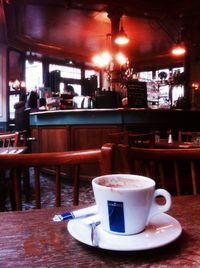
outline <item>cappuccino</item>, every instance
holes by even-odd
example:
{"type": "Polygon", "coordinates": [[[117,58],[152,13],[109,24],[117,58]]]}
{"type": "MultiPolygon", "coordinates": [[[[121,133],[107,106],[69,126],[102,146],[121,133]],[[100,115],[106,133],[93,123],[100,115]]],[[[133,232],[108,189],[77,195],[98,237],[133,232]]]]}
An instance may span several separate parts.
{"type": "Polygon", "coordinates": [[[119,235],[131,235],[139,233],[143,231],[151,218],[156,214],[166,212],[171,207],[171,196],[165,189],[155,189],[155,182],[150,178],[138,175],[124,174],[111,174],[97,177],[92,180],[92,184],[94,195],[101,221],[101,228],[106,231],[119,235]],[[164,205],[157,204],[156,196],[163,196],[166,201],[164,205]]]}
{"type": "Polygon", "coordinates": [[[149,186],[149,182],[144,180],[137,179],[133,179],[117,177],[118,176],[110,178],[105,176],[105,177],[99,179],[96,183],[102,186],[113,188],[144,188],[148,186],[149,186]]]}

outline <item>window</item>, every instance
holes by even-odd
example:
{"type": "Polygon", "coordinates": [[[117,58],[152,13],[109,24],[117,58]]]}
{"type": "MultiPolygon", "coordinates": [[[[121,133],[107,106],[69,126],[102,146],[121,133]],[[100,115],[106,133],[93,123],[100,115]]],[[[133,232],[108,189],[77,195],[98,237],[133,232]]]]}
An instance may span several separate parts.
{"type": "MultiPolygon", "coordinates": [[[[172,94],[172,99],[173,103],[176,103],[178,99],[184,96],[184,86],[182,85],[177,85],[173,87],[172,94]]],[[[173,74],[177,74],[175,73],[179,74],[183,72],[184,72],[184,67],[179,67],[181,68],[173,68],[172,71],[173,74]]]]}
{"type": "Polygon", "coordinates": [[[62,78],[81,79],[81,69],[79,68],[66,66],[51,64],[49,66],[49,72],[57,70],[61,71],[60,72],[60,74],[62,78]]]}
{"type": "Polygon", "coordinates": [[[99,72],[98,72],[94,70],[85,70],[85,78],[90,78],[90,77],[95,75],[96,77],[97,75],[97,86],[99,89],[100,85],[100,76],[99,72]]]}
{"type": "Polygon", "coordinates": [[[140,72],[139,75],[139,79],[152,80],[153,78],[153,72],[151,71],[148,71],[144,72],[140,72]]]}
{"type": "Polygon", "coordinates": [[[15,118],[15,112],[14,105],[19,102],[19,94],[10,94],[9,97],[9,117],[11,120],[15,118]]]}
{"type": "Polygon", "coordinates": [[[170,70],[168,69],[158,69],[160,70],[156,70],[155,77],[156,80],[160,80],[159,74],[162,72],[166,73],[167,75],[168,76],[164,79],[167,80],[169,77],[170,70]]]}
{"type": "Polygon", "coordinates": [[[29,93],[31,91],[37,89],[41,87],[43,87],[43,69],[42,62],[36,61],[32,62],[34,63],[29,63],[28,59],[27,61],[26,59],[25,74],[25,78],[26,88],[29,93]]]}
{"type": "Polygon", "coordinates": [[[175,72],[180,72],[180,73],[184,72],[184,67],[180,67],[178,68],[173,68],[172,70],[173,74],[175,72]]]}
{"type": "Polygon", "coordinates": [[[171,104],[170,103],[170,88],[172,91],[171,90],[172,97],[171,95],[172,106],[175,105],[179,97],[183,97],[184,95],[184,86],[182,85],[176,85],[170,84],[170,80],[173,75],[178,74],[184,72],[184,67],[175,67],[177,68],[167,69],[168,68],[164,69],[155,70],[155,77],[153,77],[153,71],[144,71],[139,73],[139,80],[147,82],[147,94],[148,106],[152,108],[154,107],[158,108],[169,108],[171,104]],[[159,75],[161,72],[166,73],[166,77],[162,78],[159,75]]]}

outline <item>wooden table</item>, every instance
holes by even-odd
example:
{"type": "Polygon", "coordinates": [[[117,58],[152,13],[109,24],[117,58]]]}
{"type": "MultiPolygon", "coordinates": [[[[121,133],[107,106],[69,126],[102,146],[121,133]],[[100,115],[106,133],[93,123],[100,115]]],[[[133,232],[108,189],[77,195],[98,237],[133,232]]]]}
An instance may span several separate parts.
{"type": "Polygon", "coordinates": [[[193,148],[197,148],[199,149],[200,147],[194,147],[192,143],[193,142],[185,142],[173,141],[172,143],[168,143],[168,140],[166,139],[162,139],[158,142],[155,142],[154,148],[155,146],[155,148],[168,149],[182,149],[193,148]]]}
{"type": "Polygon", "coordinates": [[[67,222],[52,222],[53,215],[74,208],[55,208],[35,210],[11,212],[0,212],[0,267],[67,267],[79,267],[83,268],[90,267],[153,267],[200,267],[200,196],[181,196],[173,198],[173,205],[169,213],[179,221],[183,227],[183,231],[180,237],[175,241],[165,246],[159,248],[137,252],[120,252],[103,250],[85,245],[77,241],[68,233],[67,226],[67,222]]]}

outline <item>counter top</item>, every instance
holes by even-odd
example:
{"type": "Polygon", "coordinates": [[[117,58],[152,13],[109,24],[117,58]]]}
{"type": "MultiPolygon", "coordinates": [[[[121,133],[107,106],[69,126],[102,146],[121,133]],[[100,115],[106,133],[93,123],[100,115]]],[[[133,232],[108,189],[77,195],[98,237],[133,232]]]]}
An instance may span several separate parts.
{"type": "MultiPolygon", "coordinates": [[[[30,115],[48,114],[57,113],[65,113],[87,112],[103,112],[118,111],[122,112],[131,111],[159,111],[170,112],[185,111],[181,109],[172,110],[174,109],[157,109],[139,108],[94,108],[92,109],[75,109],[57,110],[44,110],[30,113],[30,115]]],[[[198,110],[193,110],[196,111],[198,110]]]]}
{"type": "Polygon", "coordinates": [[[117,108],[115,109],[77,109],[63,110],[43,111],[35,112],[30,114],[30,124],[38,126],[43,125],[95,125],[118,124],[116,125],[131,124],[143,124],[155,126],[158,124],[165,126],[170,124],[172,128],[178,127],[180,128],[189,125],[188,130],[192,128],[189,126],[200,126],[200,111],[194,110],[181,110],[157,109],[135,108],[117,108]]]}

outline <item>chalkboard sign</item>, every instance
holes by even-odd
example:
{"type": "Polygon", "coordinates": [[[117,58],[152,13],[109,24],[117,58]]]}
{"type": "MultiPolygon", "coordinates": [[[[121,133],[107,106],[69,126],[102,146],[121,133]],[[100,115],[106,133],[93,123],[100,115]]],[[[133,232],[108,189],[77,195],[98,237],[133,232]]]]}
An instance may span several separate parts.
{"type": "Polygon", "coordinates": [[[128,107],[133,108],[147,108],[147,87],[146,82],[135,81],[131,81],[126,83],[127,91],[128,103],[128,107]]]}

